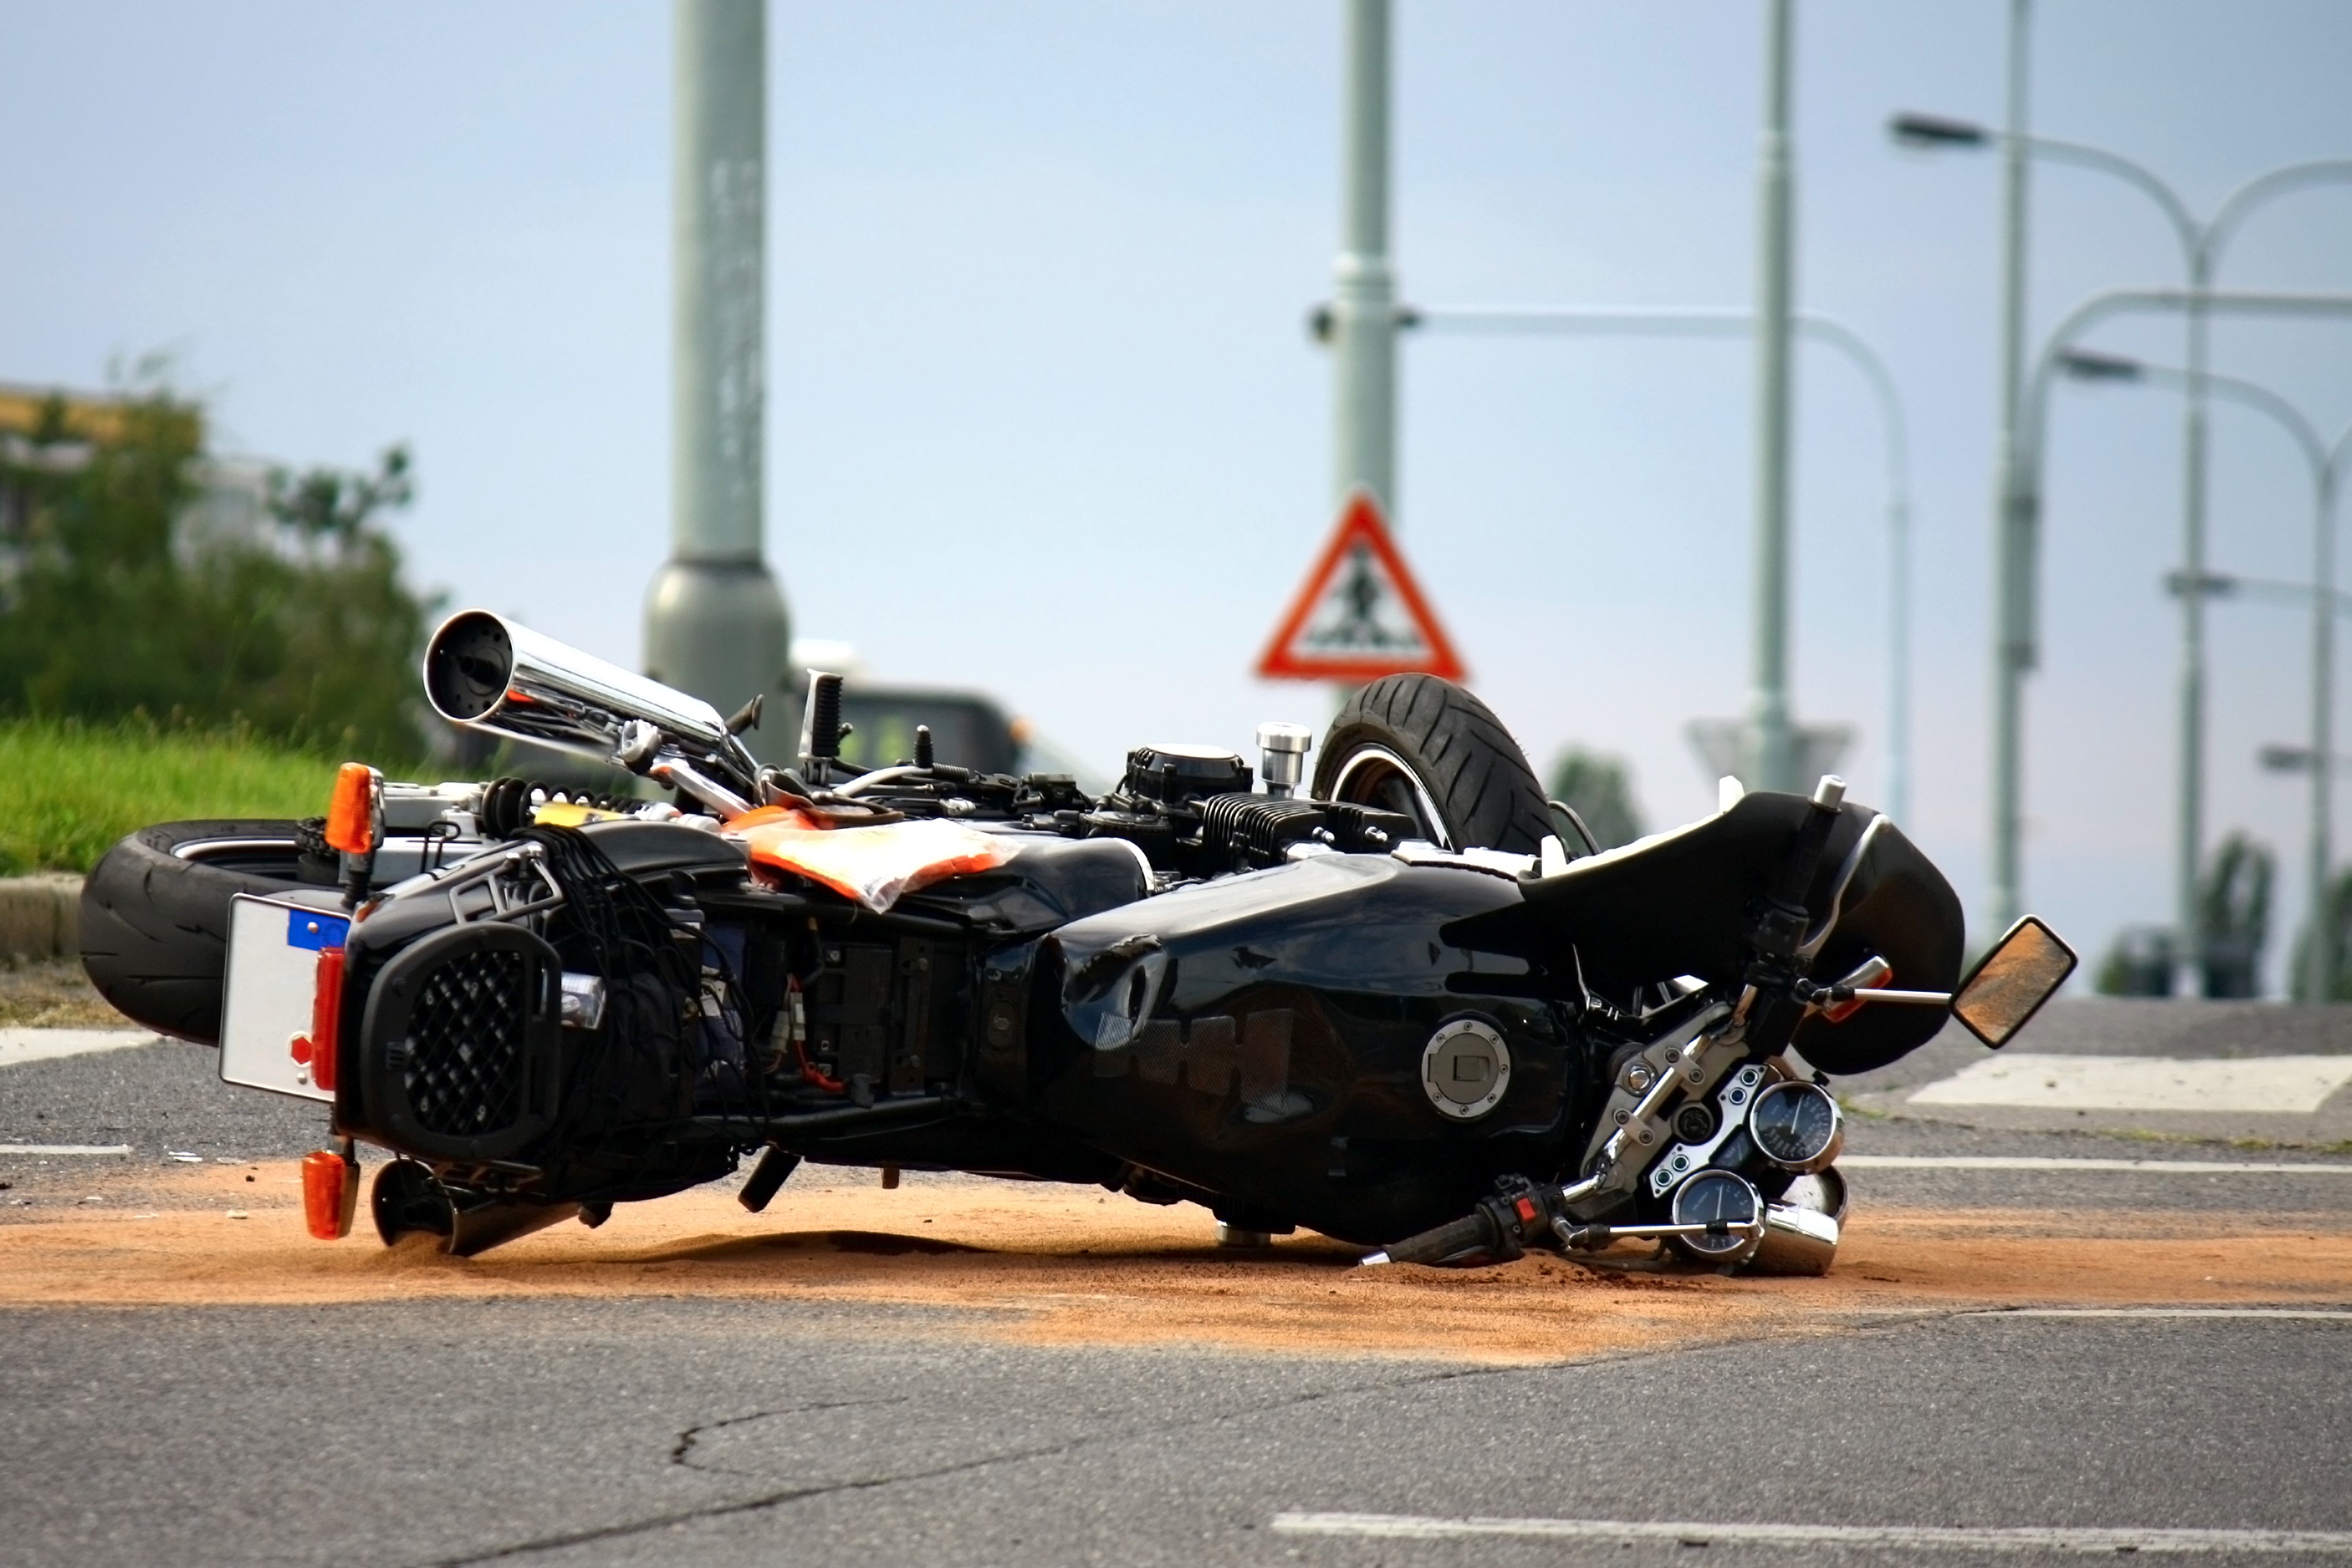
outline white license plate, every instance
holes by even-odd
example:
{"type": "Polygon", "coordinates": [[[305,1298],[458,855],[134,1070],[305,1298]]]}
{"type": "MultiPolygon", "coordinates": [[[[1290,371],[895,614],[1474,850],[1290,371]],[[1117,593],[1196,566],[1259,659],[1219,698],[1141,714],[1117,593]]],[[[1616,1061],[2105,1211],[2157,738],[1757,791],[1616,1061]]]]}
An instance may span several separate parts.
{"type": "Polygon", "coordinates": [[[232,900],[220,1051],[220,1074],[226,1082],[318,1101],[332,1101],[333,1092],[317,1086],[310,1065],[297,1055],[297,1039],[302,1040],[301,1057],[308,1057],[317,967],[321,950],[342,946],[351,923],[342,914],[240,894],[232,900]]]}

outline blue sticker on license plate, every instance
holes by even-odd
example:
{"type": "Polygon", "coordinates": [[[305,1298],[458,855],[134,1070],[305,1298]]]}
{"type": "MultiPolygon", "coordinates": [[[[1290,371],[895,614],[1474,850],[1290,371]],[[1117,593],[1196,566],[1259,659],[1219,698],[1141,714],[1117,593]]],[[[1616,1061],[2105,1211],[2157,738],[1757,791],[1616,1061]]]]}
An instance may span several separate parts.
{"type": "Polygon", "coordinates": [[[321,912],[297,909],[289,911],[287,940],[289,946],[316,950],[344,946],[350,923],[348,919],[321,912]]]}

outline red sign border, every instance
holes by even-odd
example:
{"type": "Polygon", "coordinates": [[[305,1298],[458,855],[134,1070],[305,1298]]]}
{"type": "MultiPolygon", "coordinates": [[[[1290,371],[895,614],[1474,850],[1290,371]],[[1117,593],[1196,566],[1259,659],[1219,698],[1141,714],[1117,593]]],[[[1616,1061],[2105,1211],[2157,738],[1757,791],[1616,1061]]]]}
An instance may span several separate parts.
{"type": "Polygon", "coordinates": [[[1376,500],[1367,492],[1360,489],[1351,496],[1330,538],[1258,662],[1255,672],[1261,678],[1368,681],[1390,674],[1421,673],[1460,683],[1468,674],[1388,532],[1376,500]],[[1374,656],[1360,659],[1295,655],[1290,647],[1324,593],[1349,547],[1360,538],[1369,544],[1403,600],[1408,613],[1428,646],[1429,655],[1420,662],[1400,664],[1395,659],[1374,656]]]}

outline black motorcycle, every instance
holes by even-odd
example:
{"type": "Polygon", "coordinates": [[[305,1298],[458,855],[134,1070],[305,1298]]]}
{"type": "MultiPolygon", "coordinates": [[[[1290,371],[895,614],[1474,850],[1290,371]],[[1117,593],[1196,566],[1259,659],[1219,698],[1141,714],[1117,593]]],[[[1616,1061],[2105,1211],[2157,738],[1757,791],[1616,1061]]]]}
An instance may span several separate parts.
{"type": "Polygon", "coordinates": [[[381,1236],[431,1231],[455,1254],[725,1176],[756,1155],[740,1201],[761,1210],[800,1161],[1097,1184],[1150,1203],[1197,1202],[1240,1244],[1303,1228],[1382,1250],[1366,1261],[1474,1261],[1657,1238],[1695,1264],[1801,1273],[1828,1269],[1845,1210],[1840,1111],[1827,1080],[1891,1063],[1957,1018],[1991,1047],[2005,1043],[2074,968],[2074,953],[2031,916],[2001,937],[1963,983],[1963,918],[1953,890],[1896,826],[1824,779],[1811,796],[1748,792],[1702,822],[1602,852],[1568,808],[1547,801],[1508,732],[1469,692],[1425,675],[1377,680],[1351,697],[1318,748],[1298,726],[1262,727],[1259,769],[1214,747],[1141,746],[1110,794],[1091,798],[1064,776],[987,774],[939,759],[919,730],[912,758],[863,773],[840,764],[839,678],[813,674],[794,767],[761,766],[741,739],[759,706],[733,716],[479,611],[440,627],[424,661],[426,696],[450,720],[623,768],[644,782],[625,794],[585,794],[506,777],[486,784],[396,785],[350,764],[325,820],[169,823],[124,839],[87,881],[81,921],[85,967],[110,1003],[163,1032],[218,1045],[226,1081],[327,1103],[341,1145],[305,1162],[313,1233],[343,1234],[356,1207],[355,1140],[391,1150],[371,1197],[381,1236]]]}

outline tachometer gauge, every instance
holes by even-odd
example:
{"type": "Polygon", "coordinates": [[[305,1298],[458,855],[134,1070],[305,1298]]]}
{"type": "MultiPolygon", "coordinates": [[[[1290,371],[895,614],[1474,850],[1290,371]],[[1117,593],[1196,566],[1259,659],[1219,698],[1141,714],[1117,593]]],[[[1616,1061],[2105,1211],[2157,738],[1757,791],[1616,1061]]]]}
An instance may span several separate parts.
{"type": "Polygon", "coordinates": [[[1822,1170],[1833,1162],[1843,1147],[1842,1118],[1833,1096],[1817,1084],[1801,1081],[1784,1081],[1771,1084],[1760,1092],[1750,1110],[1748,1125],[1751,1139],[1768,1160],[1783,1168],[1806,1175],[1822,1170]]]}
{"type": "Polygon", "coordinates": [[[1672,1219],[1676,1225],[1710,1226],[1709,1231],[1675,1236],[1673,1241],[1692,1257],[1710,1263],[1741,1262],[1760,1245],[1763,1202],[1756,1190],[1744,1177],[1728,1169],[1710,1168],[1696,1172],[1676,1189],[1672,1203],[1672,1219]]]}

